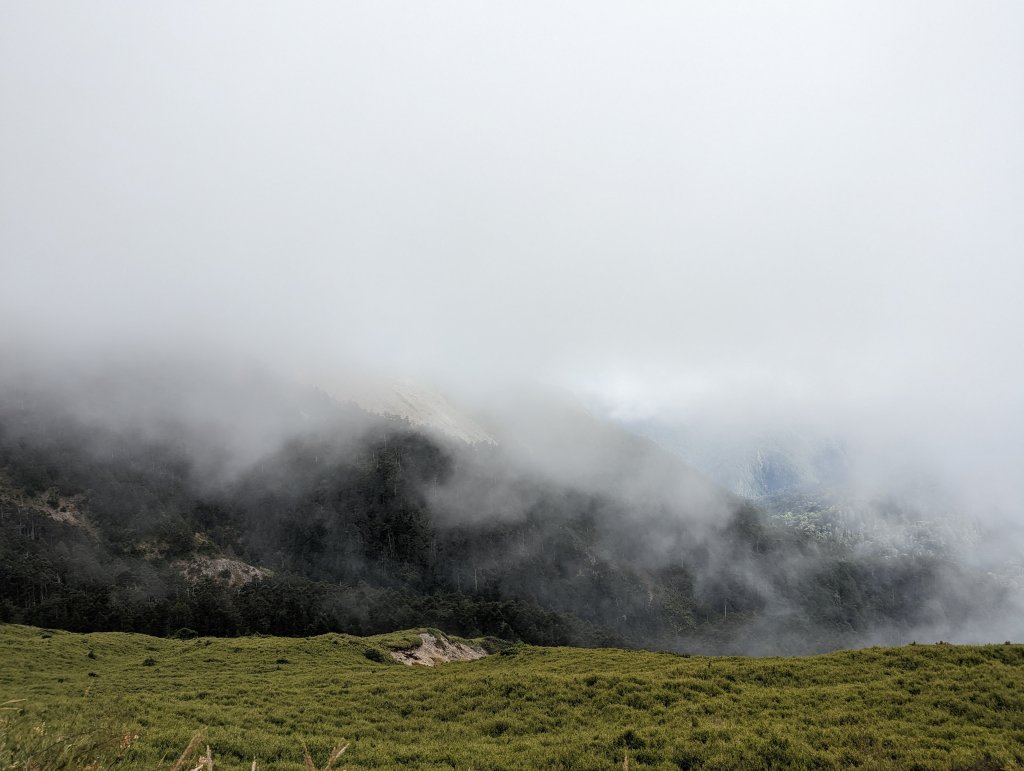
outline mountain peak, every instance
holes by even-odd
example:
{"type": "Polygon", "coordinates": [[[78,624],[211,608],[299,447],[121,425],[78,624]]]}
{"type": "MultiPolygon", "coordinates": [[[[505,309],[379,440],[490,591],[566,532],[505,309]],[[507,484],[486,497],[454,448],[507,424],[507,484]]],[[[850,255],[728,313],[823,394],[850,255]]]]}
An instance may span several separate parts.
{"type": "Polygon", "coordinates": [[[409,381],[378,379],[367,376],[347,376],[342,378],[319,378],[315,381],[318,388],[340,401],[350,402],[372,414],[397,417],[407,420],[418,428],[472,445],[479,444],[497,444],[496,439],[466,410],[457,406],[446,396],[436,389],[409,381]]]}

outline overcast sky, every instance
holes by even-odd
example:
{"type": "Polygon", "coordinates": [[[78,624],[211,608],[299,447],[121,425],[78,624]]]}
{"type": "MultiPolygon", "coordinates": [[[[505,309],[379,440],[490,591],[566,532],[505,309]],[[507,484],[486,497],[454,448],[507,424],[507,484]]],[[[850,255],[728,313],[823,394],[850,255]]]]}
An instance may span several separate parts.
{"type": "Polygon", "coordinates": [[[772,403],[886,425],[1024,461],[1024,5],[1017,2],[765,2],[53,3],[28,0],[0,4],[0,334],[80,346],[210,341],[297,366],[373,366],[457,383],[533,377],[599,393],[617,408],[650,412],[721,394],[748,405],[772,403]]]}

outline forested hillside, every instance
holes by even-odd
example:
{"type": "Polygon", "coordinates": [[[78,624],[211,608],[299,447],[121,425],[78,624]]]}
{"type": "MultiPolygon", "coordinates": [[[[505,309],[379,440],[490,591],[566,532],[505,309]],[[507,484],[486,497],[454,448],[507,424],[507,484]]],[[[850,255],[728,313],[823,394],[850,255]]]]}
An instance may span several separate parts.
{"type": "Polygon", "coordinates": [[[708,484],[638,440],[623,444],[614,485],[585,485],[519,462],[501,445],[471,445],[430,435],[402,421],[370,415],[316,391],[249,377],[183,376],[177,381],[123,372],[67,388],[10,380],[0,395],[0,620],[81,631],[136,631],[159,635],[316,634],[330,631],[369,634],[425,625],[468,636],[490,635],[542,644],[620,645],[710,651],[807,652],[875,641],[900,642],[917,633],[939,635],[1000,611],[1001,589],[948,561],[925,555],[894,560],[770,524],[758,509],[708,484]]]}

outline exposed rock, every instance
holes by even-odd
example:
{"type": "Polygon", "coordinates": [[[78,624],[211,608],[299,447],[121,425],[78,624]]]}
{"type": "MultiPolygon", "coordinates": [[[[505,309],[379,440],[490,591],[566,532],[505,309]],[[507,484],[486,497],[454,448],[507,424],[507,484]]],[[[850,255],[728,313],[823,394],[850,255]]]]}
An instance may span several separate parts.
{"type": "Polygon", "coordinates": [[[61,494],[54,488],[35,494],[27,494],[15,486],[6,475],[0,472],[0,507],[4,514],[21,511],[30,512],[46,516],[55,521],[87,530],[91,534],[95,534],[82,509],[84,499],[83,495],[66,496],[61,494]]]}
{"type": "Polygon", "coordinates": [[[394,651],[390,654],[397,661],[408,666],[431,666],[456,661],[473,661],[488,656],[487,652],[481,647],[451,640],[443,635],[439,637],[429,633],[419,633],[422,642],[420,646],[404,650],[394,651]]]}
{"type": "Polygon", "coordinates": [[[186,563],[178,563],[185,577],[194,581],[206,578],[221,582],[233,587],[242,586],[272,574],[269,570],[257,567],[244,562],[223,557],[216,557],[198,556],[186,563]]]}

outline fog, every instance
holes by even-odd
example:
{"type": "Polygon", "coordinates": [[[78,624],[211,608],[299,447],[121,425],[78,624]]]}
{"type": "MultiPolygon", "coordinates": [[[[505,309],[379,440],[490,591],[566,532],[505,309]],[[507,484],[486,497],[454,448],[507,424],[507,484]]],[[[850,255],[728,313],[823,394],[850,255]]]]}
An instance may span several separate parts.
{"type": "Polygon", "coordinates": [[[0,337],[10,368],[37,358],[59,373],[60,363],[188,355],[238,357],[313,385],[369,374],[431,384],[484,411],[511,413],[508,395],[527,385],[570,394],[598,417],[680,430],[742,445],[781,431],[843,442],[857,461],[857,484],[890,490],[924,476],[960,510],[1020,541],[1024,454],[1024,259],[1024,45],[1024,8],[1014,2],[954,3],[604,3],[147,4],[14,2],[0,8],[0,337]]]}

